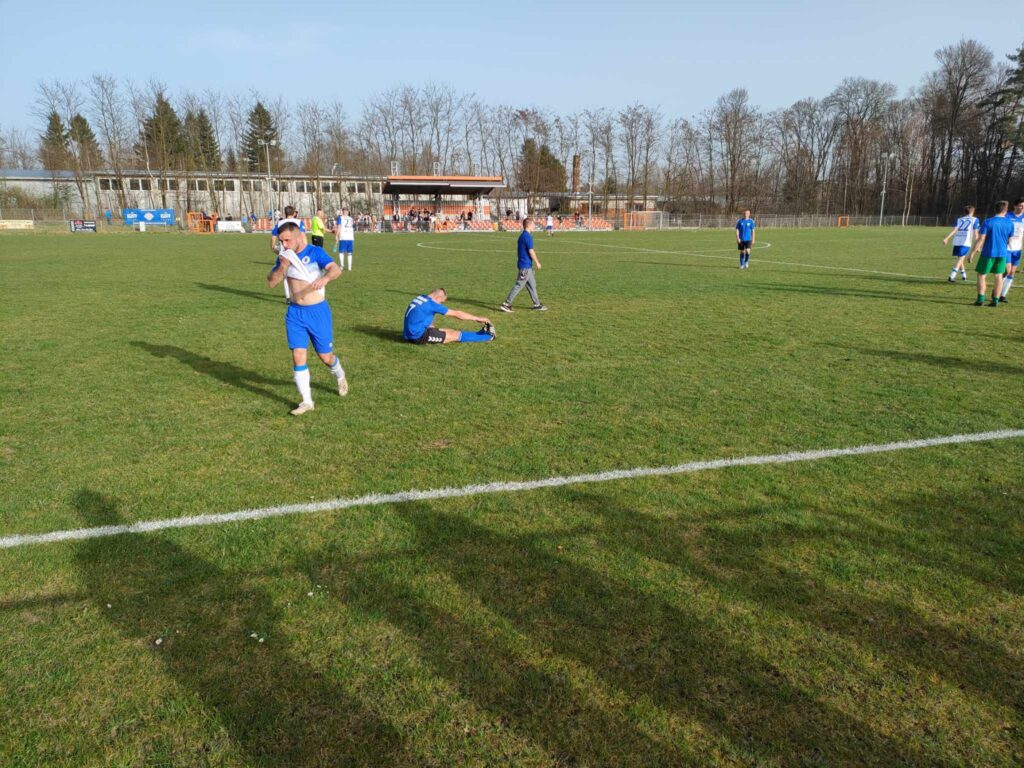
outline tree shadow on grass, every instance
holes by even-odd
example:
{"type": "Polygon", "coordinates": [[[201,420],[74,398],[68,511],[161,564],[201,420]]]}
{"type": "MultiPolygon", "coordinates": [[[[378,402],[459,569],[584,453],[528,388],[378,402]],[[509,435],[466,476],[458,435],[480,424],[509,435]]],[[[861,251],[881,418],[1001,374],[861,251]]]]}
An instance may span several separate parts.
{"type": "MultiPolygon", "coordinates": [[[[272,391],[266,387],[284,387],[294,384],[289,381],[271,378],[228,362],[217,361],[171,345],[157,345],[141,341],[131,341],[132,345],[159,358],[172,358],[190,367],[197,372],[240,389],[292,407],[294,406],[294,401],[272,391]]],[[[327,387],[321,384],[312,384],[314,390],[325,392],[336,392],[334,388],[327,387]]]]}
{"type": "Polygon", "coordinates": [[[353,607],[391,622],[419,643],[421,654],[462,693],[510,727],[544,747],[560,765],[703,765],[719,762],[936,766],[943,761],[906,746],[789,682],[764,654],[734,633],[668,601],[639,585],[580,564],[558,552],[557,538],[535,535],[508,536],[421,503],[404,507],[402,517],[418,537],[425,580],[448,579],[493,618],[485,625],[425,600],[391,570],[369,563],[341,569],[335,589],[353,607]],[[664,737],[643,714],[653,705],[697,732],[694,741],[664,737]],[[539,659],[563,660],[600,682],[597,686],[575,683],[539,659]],[[524,637],[535,658],[527,658],[513,639],[524,637]]]}
{"type": "Polygon", "coordinates": [[[927,353],[857,346],[834,343],[820,345],[854,351],[862,354],[888,358],[901,362],[931,365],[944,369],[958,368],[973,373],[986,373],[1016,375],[1024,374],[1024,366],[994,360],[990,357],[998,351],[986,350],[982,352],[982,360],[970,360],[947,355],[938,355],[927,353]]]}
{"type": "Polygon", "coordinates": [[[775,283],[758,283],[754,284],[741,284],[739,287],[755,291],[771,291],[793,293],[802,293],[826,297],[843,297],[885,300],[896,302],[903,302],[907,301],[951,305],[966,304],[961,300],[954,298],[942,299],[925,298],[910,294],[895,291],[891,292],[823,286],[799,285],[786,285],[775,283]]]}
{"type": "Polygon", "coordinates": [[[204,290],[222,293],[263,301],[269,302],[280,305],[284,304],[286,300],[281,296],[274,296],[263,293],[241,289],[233,288],[226,286],[196,282],[195,285],[204,290]]]}
{"type": "MultiPolygon", "coordinates": [[[[77,546],[75,558],[85,588],[105,616],[125,637],[146,645],[180,687],[196,695],[215,714],[253,766],[374,766],[411,764],[401,737],[389,724],[338,685],[327,680],[324,670],[310,666],[289,642],[280,610],[249,575],[224,570],[170,541],[151,535],[130,534],[88,540],[77,546]],[[249,636],[253,631],[267,640],[262,644],[249,636]]],[[[114,499],[83,489],[72,500],[84,523],[90,527],[123,524],[114,499]]],[[[203,746],[181,731],[173,740],[185,754],[174,754],[174,765],[205,765],[203,746]]]]}
{"type": "MultiPolygon", "coordinates": [[[[705,556],[695,558],[692,541],[676,518],[654,518],[596,494],[572,491],[568,495],[605,523],[599,537],[603,545],[614,551],[626,549],[665,562],[728,593],[738,594],[763,606],[766,611],[781,612],[799,621],[873,647],[892,659],[892,664],[927,669],[984,698],[1015,707],[1024,699],[1024,678],[1017,660],[999,645],[972,632],[935,623],[910,606],[834,586],[812,572],[797,571],[764,557],[764,553],[809,546],[824,554],[847,550],[852,544],[874,561],[881,557],[974,578],[984,584],[1017,592],[1022,587],[1021,575],[1003,573],[998,563],[990,570],[982,566],[993,547],[1001,547],[1005,560],[1020,561],[1021,542],[995,541],[999,531],[977,532],[975,539],[947,521],[960,517],[939,499],[894,500],[886,506],[887,521],[905,519],[921,526],[903,536],[820,510],[820,524],[800,528],[783,522],[761,523],[763,509],[747,509],[750,525],[701,525],[705,556]],[[962,551],[960,557],[950,557],[950,549],[962,551]]],[[[848,577],[842,561],[835,561],[840,581],[848,577]]]]}

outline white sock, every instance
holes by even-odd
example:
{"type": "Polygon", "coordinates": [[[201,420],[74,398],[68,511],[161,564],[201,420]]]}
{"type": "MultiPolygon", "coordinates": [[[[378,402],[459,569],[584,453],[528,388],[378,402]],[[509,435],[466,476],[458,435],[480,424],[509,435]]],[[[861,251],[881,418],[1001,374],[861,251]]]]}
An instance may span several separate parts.
{"type": "Polygon", "coordinates": [[[951,280],[955,279],[955,278],[957,274],[957,269],[954,267],[951,272],[950,275],[949,279],[951,280]]]}
{"type": "Polygon", "coordinates": [[[294,368],[294,379],[297,387],[302,398],[302,403],[312,403],[310,380],[310,375],[307,365],[294,368]]]}
{"type": "Polygon", "coordinates": [[[351,271],[352,269],[352,265],[353,253],[349,251],[348,256],[348,270],[351,271]]]}
{"type": "Polygon", "coordinates": [[[335,355],[335,363],[331,366],[329,366],[330,371],[335,377],[339,382],[345,378],[345,373],[343,368],[340,362],[340,358],[335,355]]]}
{"type": "Polygon", "coordinates": [[[1004,277],[1002,290],[1000,296],[1005,297],[1012,286],[1013,280],[1013,276],[1004,277]]]}

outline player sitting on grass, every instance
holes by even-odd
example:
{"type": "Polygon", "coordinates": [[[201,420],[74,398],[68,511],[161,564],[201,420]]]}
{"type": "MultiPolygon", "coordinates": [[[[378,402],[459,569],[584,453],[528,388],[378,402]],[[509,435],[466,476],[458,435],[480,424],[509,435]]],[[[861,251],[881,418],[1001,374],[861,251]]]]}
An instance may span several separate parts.
{"type": "Polygon", "coordinates": [[[417,344],[445,344],[457,342],[490,342],[496,337],[494,327],[488,318],[480,317],[444,306],[447,296],[445,289],[438,288],[428,293],[418,296],[411,301],[407,308],[404,320],[403,337],[406,341],[417,344]],[[484,324],[478,333],[433,327],[433,319],[436,314],[484,324]]]}
{"type": "Polygon", "coordinates": [[[318,355],[337,380],[339,395],[348,395],[348,383],[340,361],[333,351],[333,325],[330,307],[325,298],[325,285],[342,275],[341,270],[325,250],[307,243],[305,234],[294,221],[282,221],[277,228],[282,248],[274,267],[267,277],[268,287],[275,287],[285,279],[289,288],[289,304],[285,319],[286,336],[293,360],[294,380],[302,399],[299,405],[290,412],[297,416],[314,409],[307,360],[308,347],[311,340],[318,355]]]}
{"type": "Polygon", "coordinates": [[[953,256],[956,261],[948,279],[950,283],[954,283],[958,270],[963,281],[967,279],[964,264],[965,258],[969,257],[975,236],[979,228],[979,221],[974,215],[974,206],[969,205],[964,208],[964,215],[957,219],[954,229],[944,238],[943,243],[948,244],[949,240],[953,237],[953,256]]]}
{"type": "Polygon", "coordinates": [[[974,306],[983,306],[986,289],[986,275],[994,274],[994,287],[990,306],[995,307],[999,304],[998,300],[1001,290],[1009,242],[1014,230],[1013,223],[1006,215],[1009,205],[1006,200],[997,202],[996,215],[985,220],[980,229],[980,236],[969,257],[980,250],[981,254],[977,267],[977,284],[978,296],[974,306]]]}
{"type": "Polygon", "coordinates": [[[999,300],[1002,304],[1008,302],[1007,295],[1012,286],[1016,270],[1019,265],[1024,244],[1024,200],[1018,198],[1014,204],[1014,210],[1006,217],[1013,223],[1013,231],[1008,248],[1008,255],[1001,294],[999,300]]]}

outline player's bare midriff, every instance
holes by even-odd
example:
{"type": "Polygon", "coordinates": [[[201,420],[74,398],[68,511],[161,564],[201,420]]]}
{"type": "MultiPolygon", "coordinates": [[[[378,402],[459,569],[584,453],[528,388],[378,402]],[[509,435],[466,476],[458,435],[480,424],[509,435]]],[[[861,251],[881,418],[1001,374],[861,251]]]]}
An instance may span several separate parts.
{"type": "Polygon", "coordinates": [[[287,277],[291,303],[304,306],[313,306],[326,300],[325,295],[312,289],[311,283],[297,278],[287,277]]]}

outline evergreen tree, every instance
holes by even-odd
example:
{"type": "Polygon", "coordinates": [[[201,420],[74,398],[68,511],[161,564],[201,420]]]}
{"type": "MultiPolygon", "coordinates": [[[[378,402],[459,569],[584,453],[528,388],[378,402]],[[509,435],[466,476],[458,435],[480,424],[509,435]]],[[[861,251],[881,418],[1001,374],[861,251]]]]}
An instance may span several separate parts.
{"type": "Polygon", "coordinates": [[[520,184],[525,190],[532,193],[541,192],[561,192],[565,190],[567,183],[567,174],[564,165],[557,159],[546,145],[538,145],[531,137],[524,140],[519,160],[518,176],[520,184]]]}
{"type": "Polygon", "coordinates": [[[246,167],[251,172],[267,173],[267,147],[260,142],[277,141],[270,149],[271,168],[282,170],[283,166],[284,156],[280,143],[280,136],[271,114],[261,102],[257,102],[249,113],[247,130],[243,140],[242,150],[246,167]]]}
{"type": "Polygon", "coordinates": [[[69,142],[69,136],[62,120],[56,111],[51,111],[48,116],[46,131],[42,134],[39,152],[41,161],[44,168],[51,171],[58,170],[67,170],[70,166],[71,162],[69,142]]]}
{"type": "Polygon", "coordinates": [[[77,112],[70,122],[69,137],[76,147],[83,169],[94,170],[100,168],[102,164],[102,154],[96,137],[86,118],[77,112]]]}
{"type": "Polygon", "coordinates": [[[185,147],[182,124],[174,109],[162,92],[156,92],[153,113],[144,121],[135,150],[141,160],[147,157],[151,168],[159,170],[174,170],[180,168],[184,159],[185,147]]]}
{"type": "Polygon", "coordinates": [[[233,148],[229,147],[225,156],[225,162],[226,170],[230,172],[238,172],[238,160],[233,148]]]}
{"type": "Polygon", "coordinates": [[[207,171],[219,170],[221,166],[219,144],[206,111],[200,108],[197,113],[187,112],[184,123],[184,133],[187,145],[188,163],[191,168],[207,171]]]}

